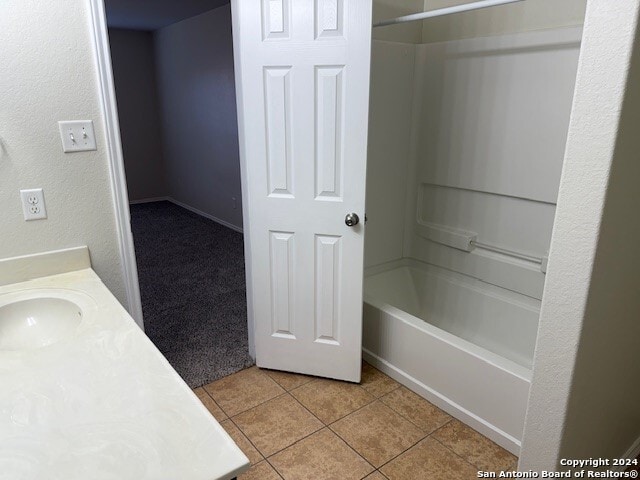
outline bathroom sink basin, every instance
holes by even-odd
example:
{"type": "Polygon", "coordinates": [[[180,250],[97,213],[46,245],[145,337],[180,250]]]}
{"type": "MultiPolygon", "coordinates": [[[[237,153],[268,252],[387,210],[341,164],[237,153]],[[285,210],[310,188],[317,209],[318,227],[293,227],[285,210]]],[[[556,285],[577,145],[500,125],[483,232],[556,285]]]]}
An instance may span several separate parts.
{"type": "Polygon", "coordinates": [[[39,297],[16,301],[0,306],[0,350],[23,350],[39,348],[56,343],[72,335],[80,324],[83,316],[82,308],[75,303],[65,299],[50,297],[39,297]]]}

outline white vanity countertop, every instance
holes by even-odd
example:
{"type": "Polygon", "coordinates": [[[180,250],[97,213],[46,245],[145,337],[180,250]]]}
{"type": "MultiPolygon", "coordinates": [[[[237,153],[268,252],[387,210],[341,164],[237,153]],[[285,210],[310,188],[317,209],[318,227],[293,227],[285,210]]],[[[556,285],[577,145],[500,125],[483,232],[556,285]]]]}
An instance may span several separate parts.
{"type": "Polygon", "coordinates": [[[47,296],[66,296],[82,306],[85,314],[74,335],[49,346],[27,350],[0,350],[0,480],[201,480],[230,479],[247,469],[249,461],[90,268],[8,285],[0,286],[0,303],[38,295],[38,290],[47,289],[47,296]]]}

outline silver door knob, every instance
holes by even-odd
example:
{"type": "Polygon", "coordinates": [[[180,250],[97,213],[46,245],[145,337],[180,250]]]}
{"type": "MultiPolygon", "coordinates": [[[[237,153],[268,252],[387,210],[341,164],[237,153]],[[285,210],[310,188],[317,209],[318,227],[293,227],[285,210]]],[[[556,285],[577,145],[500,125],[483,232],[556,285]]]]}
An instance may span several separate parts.
{"type": "Polygon", "coordinates": [[[350,227],[352,227],[358,224],[359,222],[359,218],[357,214],[355,213],[350,213],[346,215],[345,220],[345,224],[350,227]]]}

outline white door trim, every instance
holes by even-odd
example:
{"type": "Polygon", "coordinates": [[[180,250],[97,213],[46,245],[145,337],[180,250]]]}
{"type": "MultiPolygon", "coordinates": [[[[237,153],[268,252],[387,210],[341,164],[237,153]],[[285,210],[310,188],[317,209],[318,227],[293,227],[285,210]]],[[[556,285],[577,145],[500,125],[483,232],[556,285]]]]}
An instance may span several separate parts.
{"type": "Polygon", "coordinates": [[[92,20],[95,53],[96,57],[102,110],[106,138],[107,154],[109,161],[109,169],[115,214],[116,233],[118,238],[119,254],[126,293],[129,313],[140,327],[144,330],[142,311],[137,269],[132,233],[130,226],[130,214],[120,134],[118,115],[112,69],[106,18],[103,0],[89,0],[92,20]]]}
{"type": "Polygon", "coordinates": [[[234,59],[234,71],[236,92],[239,153],[241,173],[241,187],[243,218],[243,225],[245,264],[246,292],[247,308],[248,340],[249,354],[255,362],[256,357],[255,346],[255,322],[253,306],[253,293],[254,289],[252,281],[253,277],[251,269],[250,227],[251,219],[249,209],[249,189],[247,183],[247,162],[245,148],[245,139],[246,133],[244,128],[245,122],[244,114],[241,76],[242,65],[240,51],[241,41],[238,2],[231,0],[233,45],[234,59]]]}

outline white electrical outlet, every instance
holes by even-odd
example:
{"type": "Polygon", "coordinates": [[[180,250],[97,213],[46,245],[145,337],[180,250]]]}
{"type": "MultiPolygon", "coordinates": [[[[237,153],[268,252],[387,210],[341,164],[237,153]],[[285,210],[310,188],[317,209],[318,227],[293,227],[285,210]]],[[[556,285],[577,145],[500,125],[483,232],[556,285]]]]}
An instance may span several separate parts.
{"type": "Polygon", "coordinates": [[[20,194],[22,203],[24,219],[27,221],[43,219],[47,219],[46,207],[42,188],[38,188],[36,189],[30,189],[20,190],[20,194]]]}
{"type": "Polygon", "coordinates": [[[97,149],[93,124],[89,119],[84,121],[62,121],[58,122],[64,152],[88,151],[97,149]]]}

